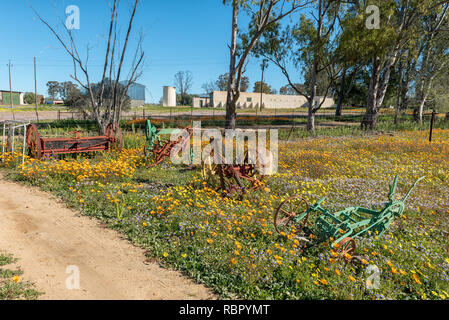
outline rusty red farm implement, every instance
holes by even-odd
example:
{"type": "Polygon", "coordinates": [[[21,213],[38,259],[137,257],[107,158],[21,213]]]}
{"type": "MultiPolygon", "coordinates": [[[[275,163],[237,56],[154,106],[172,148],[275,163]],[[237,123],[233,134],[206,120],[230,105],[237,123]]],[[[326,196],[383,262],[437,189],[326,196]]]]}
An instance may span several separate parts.
{"type": "Polygon", "coordinates": [[[88,137],[81,137],[79,131],[70,132],[74,137],[50,138],[41,138],[37,127],[35,124],[31,124],[27,127],[26,136],[28,155],[36,159],[62,154],[69,154],[90,152],[105,151],[113,149],[121,149],[122,145],[122,133],[120,128],[116,123],[112,123],[107,126],[105,135],[88,137]]]}

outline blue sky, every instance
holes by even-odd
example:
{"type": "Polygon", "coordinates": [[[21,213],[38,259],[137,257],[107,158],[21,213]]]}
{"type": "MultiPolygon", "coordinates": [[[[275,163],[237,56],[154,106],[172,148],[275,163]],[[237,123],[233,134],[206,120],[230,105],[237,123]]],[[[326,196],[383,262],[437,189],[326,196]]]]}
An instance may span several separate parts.
{"type": "MultiPolygon", "coordinates": [[[[219,75],[228,71],[229,65],[229,54],[231,7],[223,5],[221,0],[143,0],[138,10],[131,49],[139,32],[144,34],[144,49],[146,58],[142,76],[138,82],[147,86],[146,98],[147,102],[160,102],[163,85],[174,85],[174,76],[177,71],[187,70],[192,72],[194,81],[192,93],[202,93],[202,84],[208,81],[215,81],[219,75]]],[[[2,32],[2,48],[0,52],[0,89],[9,89],[8,69],[7,64],[11,59],[13,91],[34,91],[34,76],[33,57],[37,57],[38,71],[38,93],[47,95],[46,84],[49,80],[67,81],[73,70],[71,60],[48,29],[38,20],[30,7],[29,3],[38,11],[40,15],[62,31],[61,21],[66,19],[65,8],[71,4],[80,7],[80,30],[74,31],[80,51],[85,54],[87,44],[91,47],[89,55],[89,70],[94,81],[100,78],[104,56],[108,22],[110,13],[106,0],[20,0],[12,1],[2,0],[2,8],[0,12],[0,24],[2,32]]],[[[276,89],[286,84],[286,80],[276,67],[272,65],[266,71],[265,76],[266,82],[276,89]]],[[[254,83],[260,79],[260,61],[252,58],[247,68],[246,75],[251,79],[251,91],[254,83]]],[[[126,24],[130,11],[130,0],[121,0],[120,21],[126,24]]],[[[242,14],[241,21],[247,20],[242,14]]],[[[126,25],[121,25],[124,33],[126,25]]]]}

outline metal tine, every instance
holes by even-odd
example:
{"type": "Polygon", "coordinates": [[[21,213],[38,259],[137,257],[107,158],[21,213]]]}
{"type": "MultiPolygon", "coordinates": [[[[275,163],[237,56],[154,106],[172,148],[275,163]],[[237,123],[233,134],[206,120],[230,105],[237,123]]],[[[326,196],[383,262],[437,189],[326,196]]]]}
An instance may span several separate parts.
{"type": "Polygon", "coordinates": [[[398,179],[398,175],[396,175],[394,180],[393,185],[390,185],[390,189],[389,196],[388,195],[390,202],[392,202],[394,201],[394,198],[396,191],[398,179]]]}
{"type": "Polygon", "coordinates": [[[403,199],[402,202],[405,202],[418,182],[419,182],[425,178],[425,176],[423,176],[421,177],[414,182],[414,183],[406,195],[403,199]]]}

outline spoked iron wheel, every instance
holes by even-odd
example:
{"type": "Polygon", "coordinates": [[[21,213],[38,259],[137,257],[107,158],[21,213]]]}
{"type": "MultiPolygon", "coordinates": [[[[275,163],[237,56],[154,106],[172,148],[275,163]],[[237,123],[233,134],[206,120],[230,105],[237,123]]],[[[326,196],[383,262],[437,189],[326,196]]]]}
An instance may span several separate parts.
{"type": "Polygon", "coordinates": [[[220,179],[222,182],[222,189],[226,191],[228,196],[236,195],[241,198],[250,188],[250,185],[244,183],[249,181],[244,176],[240,174],[239,167],[231,165],[222,165],[220,173],[220,179]]]}
{"type": "Polygon", "coordinates": [[[27,152],[30,157],[40,160],[42,156],[42,150],[41,141],[37,126],[34,124],[30,124],[27,128],[26,138],[27,146],[27,152]]]}
{"type": "Polygon", "coordinates": [[[259,189],[264,186],[263,179],[264,181],[264,176],[260,172],[260,168],[258,167],[260,164],[260,159],[259,159],[261,155],[257,151],[255,162],[255,164],[250,162],[249,152],[245,150],[245,159],[243,165],[238,166],[237,168],[241,176],[240,180],[244,185],[247,190],[255,190],[259,189]]]}
{"type": "Polygon", "coordinates": [[[156,141],[158,142],[154,143],[153,148],[151,149],[147,146],[148,145],[144,146],[144,153],[150,167],[151,166],[155,166],[160,153],[162,152],[162,148],[161,143],[160,141],[156,141]]]}
{"type": "Polygon", "coordinates": [[[116,123],[111,123],[107,126],[105,135],[110,138],[109,149],[112,150],[121,151],[121,150],[123,146],[123,141],[122,132],[118,124],[116,123]]]}
{"type": "Polygon", "coordinates": [[[309,210],[309,206],[306,200],[298,196],[293,196],[283,201],[277,209],[274,218],[274,222],[275,230],[279,233],[289,234],[293,231],[292,227],[296,228],[295,233],[297,234],[301,233],[307,224],[308,222],[309,214],[306,214],[300,221],[295,219],[300,216],[309,210]]]}
{"type": "Polygon", "coordinates": [[[340,258],[345,260],[343,261],[348,262],[350,262],[351,261],[356,249],[356,244],[354,239],[350,237],[347,237],[343,239],[338,243],[338,247],[336,251],[340,258]]]}
{"type": "Polygon", "coordinates": [[[220,177],[218,171],[218,166],[214,163],[214,159],[210,156],[209,156],[203,161],[201,171],[203,181],[205,182],[211,187],[215,189],[218,189],[220,185],[220,177]]]}
{"type": "MultiPolygon", "coordinates": [[[[261,176],[259,171],[257,165],[251,162],[249,158],[249,154],[247,150],[245,150],[245,156],[243,162],[238,164],[230,165],[225,165],[223,169],[225,177],[228,181],[229,188],[231,192],[237,192],[241,194],[245,194],[249,191],[253,190],[257,190],[263,187],[263,176],[261,176]]],[[[257,164],[257,158],[256,161],[257,164]]]]}
{"type": "Polygon", "coordinates": [[[202,163],[202,178],[204,182],[205,182],[217,192],[221,190],[223,193],[223,195],[230,196],[240,190],[245,190],[245,186],[241,180],[238,176],[238,169],[239,168],[235,169],[236,166],[225,164],[217,164],[213,161],[215,160],[213,154],[211,154],[204,159],[202,163]]]}
{"type": "Polygon", "coordinates": [[[260,175],[255,165],[253,164],[246,163],[242,165],[234,166],[234,169],[237,174],[241,184],[243,185],[246,190],[255,190],[260,189],[263,185],[263,176],[260,175]]]}

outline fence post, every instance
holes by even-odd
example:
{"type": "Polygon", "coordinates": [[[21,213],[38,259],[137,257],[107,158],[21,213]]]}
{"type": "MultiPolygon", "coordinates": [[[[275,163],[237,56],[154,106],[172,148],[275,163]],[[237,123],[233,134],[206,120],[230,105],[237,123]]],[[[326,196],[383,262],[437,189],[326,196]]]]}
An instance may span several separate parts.
{"type": "Polygon", "coordinates": [[[292,112],[292,122],[294,128],[295,126],[295,115],[294,114],[295,110],[293,107],[292,112]]]}
{"type": "Polygon", "coordinates": [[[256,113],[256,122],[255,120],[257,126],[258,116],[258,110],[257,105],[255,109],[256,113]]]}
{"type": "Polygon", "coordinates": [[[435,120],[435,116],[436,114],[434,109],[431,115],[430,130],[429,138],[429,142],[432,142],[433,129],[435,120]]]}
{"type": "Polygon", "coordinates": [[[60,110],[58,110],[58,121],[60,121],[60,110]]]}

